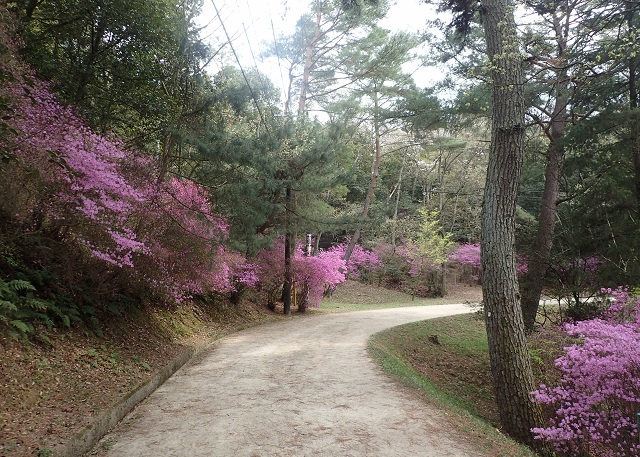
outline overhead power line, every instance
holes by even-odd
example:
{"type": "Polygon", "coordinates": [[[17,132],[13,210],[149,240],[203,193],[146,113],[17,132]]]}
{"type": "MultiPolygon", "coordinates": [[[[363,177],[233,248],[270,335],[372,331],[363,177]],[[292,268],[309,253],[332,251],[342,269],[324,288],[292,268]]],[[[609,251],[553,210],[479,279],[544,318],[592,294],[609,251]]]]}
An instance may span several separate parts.
{"type": "Polygon", "coordinates": [[[220,22],[226,37],[228,43],[234,55],[236,61],[238,65],[243,76],[243,78],[248,88],[255,106],[259,114],[260,118],[264,124],[267,131],[269,130],[269,128],[265,118],[254,91],[249,81],[245,71],[241,63],[232,41],[228,32],[226,26],[217,6],[214,0],[210,0],[215,10],[217,16],[220,22]]]}

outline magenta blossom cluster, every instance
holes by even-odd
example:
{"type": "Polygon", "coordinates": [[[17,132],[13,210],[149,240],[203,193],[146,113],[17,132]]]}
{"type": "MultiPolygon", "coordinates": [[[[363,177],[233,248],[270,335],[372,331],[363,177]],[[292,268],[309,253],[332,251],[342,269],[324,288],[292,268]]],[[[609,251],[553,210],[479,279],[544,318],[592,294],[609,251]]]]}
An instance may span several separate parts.
{"type": "Polygon", "coordinates": [[[534,400],[552,408],[555,412],[546,427],[532,429],[536,438],[547,441],[557,450],[569,456],[614,456],[627,457],[640,455],[636,415],[640,410],[640,325],[640,306],[637,298],[632,298],[625,289],[603,290],[613,300],[613,304],[603,318],[566,324],[560,330],[576,339],[576,343],[565,348],[565,354],[554,361],[561,374],[559,386],[542,386],[532,393],[534,400]]]}
{"type": "MultiPolygon", "coordinates": [[[[306,256],[300,243],[297,248],[292,259],[292,269],[297,290],[306,290],[306,296],[302,298],[307,306],[319,306],[324,293],[346,280],[347,272],[355,277],[367,269],[375,268],[380,265],[380,261],[376,255],[356,245],[348,266],[344,260],[344,253],[349,243],[344,243],[312,256],[306,256]]],[[[284,240],[280,238],[274,241],[272,247],[261,250],[254,260],[259,280],[259,286],[269,294],[275,297],[281,288],[284,276],[284,240]]]]}
{"type": "Polygon", "coordinates": [[[179,302],[196,294],[233,291],[238,284],[256,284],[255,270],[235,253],[229,252],[221,245],[229,233],[226,220],[215,212],[204,188],[186,179],[172,179],[158,184],[155,159],[126,148],[118,139],[93,133],[70,108],[58,103],[46,85],[33,78],[33,84],[15,82],[3,87],[0,94],[10,99],[13,110],[8,122],[16,134],[3,140],[1,147],[16,159],[3,169],[1,177],[7,197],[2,203],[4,211],[12,216],[26,234],[45,232],[88,254],[100,267],[102,278],[117,277],[119,281],[125,280],[155,299],[170,302],[179,302]]]}
{"type": "Polygon", "coordinates": [[[296,267],[296,280],[308,291],[306,306],[319,307],[321,299],[326,291],[335,287],[346,280],[345,272],[347,267],[343,259],[341,250],[328,250],[313,256],[307,256],[303,255],[302,251],[298,250],[295,257],[296,267]]]}
{"type": "Polygon", "coordinates": [[[469,278],[474,282],[478,282],[481,277],[481,247],[479,243],[463,243],[456,248],[448,257],[448,262],[453,265],[458,265],[462,267],[463,277],[469,278]]]}
{"type": "Polygon", "coordinates": [[[631,322],[640,323],[640,297],[635,297],[631,295],[628,288],[624,287],[618,287],[617,289],[607,288],[600,289],[600,297],[611,302],[610,307],[605,311],[604,316],[608,321],[614,321],[622,323],[627,322],[631,322]]]}
{"type": "MultiPolygon", "coordinates": [[[[360,278],[363,273],[374,270],[382,266],[382,262],[375,252],[365,249],[361,245],[356,244],[349,258],[349,262],[346,266],[346,275],[351,278],[355,279],[360,278]]],[[[344,258],[349,245],[349,240],[331,247],[326,251],[343,258],[344,258]]],[[[319,254],[323,255],[324,253],[319,254]]]]}
{"type": "Polygon", "coordinates": [[[478,271],[481,267],[481,248],[479,243],[463,243],[449,255],[448,260],[451,263],[456,263],[478,269],[478,271]]]}
{"type": "MultiPolygon", "coordinates": [[[[45,211],[37,222],[43,222],[42,216],[51,218],[61,225],[67,225],[72,221],[85,227],[101,227],[104,237],[100,241],[83,230],[76,231],[77,239],[83,243],[95,257],[118,266],[132,266],[132,255],[137,252],[145,252],[145,247],[128,222],[135,212],[135,206],[147,199],[148,189],[131,185],[120,171],[120,163],[135,159],[115,140],[105,138],[90,131],[74,113],[71,108],[58,104],[44,83],[36,83],[31,87],[19,84],[12,85],[10,95],[15,106],[15,115],[11,120],[11,126],[19,132],[12,143],[4,146],[12,151],[28,173],[36,173],[37,180],[30,180],[31,197],[38,199],[39,212],[45,211]]],[[[33,219],[33,210],[27,210],[15,215],[22,219],[33,219]]],[[[28,209],[31,205],[23,201],[22,207],[28,209]]]]}
{"type": "MultiPolygon", "coordinates": [[[[478,243],[463,243],[449,255],[448,260],[451,264],[457,264],[469,269],[470,276],[475,280],[479,280],[481,273],[481,245],[478,243]]],[[[523,256],[517,255],[516,270],[519,276],[524,275],[528,270],[528,266],[526,260],[523,256]]]]}

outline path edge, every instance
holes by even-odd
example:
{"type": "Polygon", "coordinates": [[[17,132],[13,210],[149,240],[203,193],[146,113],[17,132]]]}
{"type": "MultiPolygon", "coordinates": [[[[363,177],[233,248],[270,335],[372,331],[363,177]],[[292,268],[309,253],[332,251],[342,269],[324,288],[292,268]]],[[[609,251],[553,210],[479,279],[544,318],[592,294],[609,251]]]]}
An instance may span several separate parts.
{"type": "Polygon", "coordinates": [[[80,431],[71,436],[66,443],[55,447],[53,451],[53,457],[79,457],[92,450],[97,443],[131,411],[159,387],[177,371],[196,355],[211,345],[213,340],[199,345],[188,347],[145,382],[141,383],[115,404],[102,412],[88,425],[80,431]]]}
{"type": "Polygon", "coordinates": [[[114,428],[121,420],[187,363],[197,361],[199,356],[203,356],[204,352],[214,347],[221,340],[230,335],[246,329],[276,322],[268,319],[264,321],[253,322],[230,329],[217,335],[202,343],[188,346],[161,369],[153,374],[150,379],[138,385],[117,402],[99,414],[86,427],[70,436],[64,444],[56,445],[52,450],[52,457],[80,457],[92,451],[102,438],[114,428]]]}

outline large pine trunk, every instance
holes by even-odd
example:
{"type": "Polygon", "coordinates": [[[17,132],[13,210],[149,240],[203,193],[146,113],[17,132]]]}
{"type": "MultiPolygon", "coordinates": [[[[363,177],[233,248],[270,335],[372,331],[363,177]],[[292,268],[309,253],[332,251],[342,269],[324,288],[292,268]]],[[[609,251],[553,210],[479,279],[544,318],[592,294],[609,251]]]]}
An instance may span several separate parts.
{"type": "Polygon", "coordinates": [[[545,277],[550,263],[558,211],[561,173],[564,153],[561,143],[569,120],[567,107],[569,103],[571,88],[571,81],[568,73],[567,54],[567,18],[571,14],[567,6],[563,14],[553,13],[552,22],[557,50],[554,72],[555,78],[553,86],[554,107],[548,127],[545,131],[549,141],[546,157],[545,176],[545,182],[538,222],[537,237],[528,262],[528,271],[525,277],[525,285],[522,289],[522,304],[524,324],[527,331],[534,331],[541,295],[543,290],[545,277]]]}
{"type": "MultiPolygon", "coordinates": [[[[634,167],[636,206],[640,217],[640,105],[640,97],[638,87],[640,83],[640,57],[636,54],[629,57],[628,62],[629,79],[628,84],[630,119],[631,125],[630,132],[631,147],[634,167]]],[[[638,30],[636,15],[636,10],[630,6],[626,14],[627,18],[627,25],[630,33],[638,30]]]]}
{"type": "Polygon", "coordinates": [[[518,48],[518,42],[512,8],[507,0],[482,0],[481,5],[485,30],[485,36],[491,69],[493,102],[491,146],[481,221],[483,279],[482,283],[492,376],[502,425],[507,433],[517,440],[533,445],[534,441],[530,429],[542,423],[541,409],[532,402],[529,394],[534,388],[532,368],[526,342],[516,270],[515,237],[516,200],[523,159],[524,123],[524,102],[522,58],[518,48]]]}

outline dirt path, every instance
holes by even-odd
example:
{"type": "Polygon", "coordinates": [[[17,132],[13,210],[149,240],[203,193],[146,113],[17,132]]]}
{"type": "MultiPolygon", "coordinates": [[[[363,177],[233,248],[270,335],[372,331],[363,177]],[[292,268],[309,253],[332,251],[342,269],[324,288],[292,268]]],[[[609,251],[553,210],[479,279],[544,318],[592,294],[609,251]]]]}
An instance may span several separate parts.
{"type": "Polygon", "coordinates": [[[428,456],[483,457],[461,435],[449,429],[443,413],[431,408],[384,375],[367,354],[366,341],[370,335],[385,328],[408,322],[470,311],[466,305],[443,305],[439,306],[405,308],[327,315],[293,319],[240,332],[222,340],[198,361],[182,368],[123,421],[103,442],[100,455],[117,456],[263,457],[428,456]]]}

